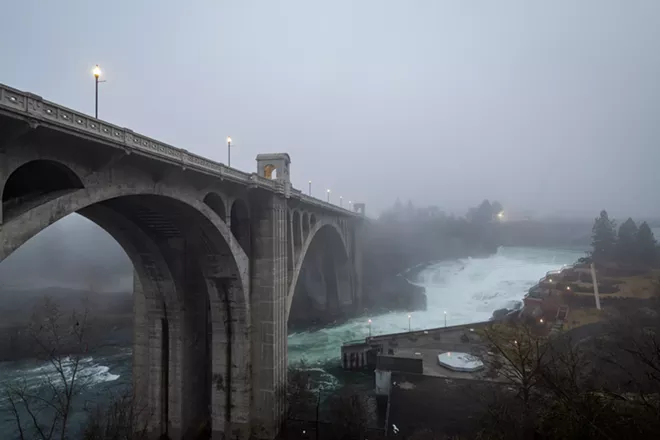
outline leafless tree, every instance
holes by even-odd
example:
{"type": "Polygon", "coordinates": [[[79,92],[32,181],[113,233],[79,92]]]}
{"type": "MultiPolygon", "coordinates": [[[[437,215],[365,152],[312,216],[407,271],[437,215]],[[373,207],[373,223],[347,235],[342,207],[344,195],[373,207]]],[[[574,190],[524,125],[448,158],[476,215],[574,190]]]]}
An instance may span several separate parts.
{"type": "Polygon", "coordinates": [[[368,407],[368,403],[363,393],[354,393],[347,389],[333,396],[330,402],[330,412],[329,414],[333,440],[363,440],[367,431],[369,418],[368,407]]]}
{"type": "Polygon", "coordinates": [[[96,407],[93,412],[89,415],[83,434],[83,440],[146,440],[149,436],[147,422],[148,418],[142,417],[142,413],[148,409],[131,392],[127,392],[114,397],[109,405],[96,407]]]}
{"type": "Polygon", "coordinates": [[[67,315],[63,314],[54,302],[46,298],[41,306],[36,308],[27,329],[29,340],[33,343],[38,354],[38,359],[47,363],[37,381],[25,377],[5,384],[4,393],[8,403],[10,413],[16,425],[17,436],[21,440],[64,440],[68,435],[71,412],[74,400],[88,384],[91,377],[85,366],[84,357],[87,351],[88,310],[87,304],[83,304],[83,313],[75,311],[67,315]]]}
{"type": "Polygon", "coordinates": [[[494,371],[495,375],[508,383],[511,388],[516,390],[515,394],[521,405],[522,419],[518,424],[522,429],[523,436],[527,435],[531,425],[534,412],[533,404],[538,396],[539,388],[543,377],[542,373],[548,350],[547,340],[538,334],[533,324],[520,321],[514,321],[505,323],[494,323],[481,331],[492,354],[488,359],[488,368],[494,371]]]}
{"type": "Polygon", "coordinates": [[[308,420],[313,420],[314,414],[317,403],[317,394],[312,389],[311,377],[307,365],[304,360],[288,368],[288,378],[286,394],[287,402],[287,415],[289,419],[308,420]]]}

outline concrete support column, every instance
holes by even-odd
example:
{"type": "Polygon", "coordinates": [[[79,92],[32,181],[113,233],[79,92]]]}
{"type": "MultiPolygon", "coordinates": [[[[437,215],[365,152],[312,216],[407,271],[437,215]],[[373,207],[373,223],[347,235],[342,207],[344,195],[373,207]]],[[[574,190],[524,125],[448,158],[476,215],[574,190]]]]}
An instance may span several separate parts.
{"type": "Polygon", "coordinates": [[[363,222],[354,222],[352,226],[351,242],[350,246],[352,249],[351,255],[348,257],[352,259],[352,266],[354,269],[354,276],[352,277],[354,304],[357,309],[361,308],[363,290],[362,282],[363,278],[363,239],[364,235],[361,230],[363,227],[363,222]]]}
{"type": "Polygon", "coordinates": [[[272,439],[278,434],[285,412],[287,360],[287,323],[286,306],[288,286],[287,273],[287,203],[285,198],[272,194],[264,195],[253,204],[254,233],[253,264],[251,285],[252,347],[252,383],[253,391],[252,422],[252,433],[255,438],[272,439]]]}

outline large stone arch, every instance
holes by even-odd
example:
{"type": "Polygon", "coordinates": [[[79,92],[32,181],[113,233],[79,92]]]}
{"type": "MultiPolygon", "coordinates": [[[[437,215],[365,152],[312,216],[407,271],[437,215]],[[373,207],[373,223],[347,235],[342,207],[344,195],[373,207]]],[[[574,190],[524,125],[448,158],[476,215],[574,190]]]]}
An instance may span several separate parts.
{"type": "Polygon", "coordinates": [[[301,248],[296,260],[289,287],[287,297],[287,312],[286,316],[288,321],[296,289],[303,266],[310,253],[310,248],[312,248],[315,242],[323,240],[324,248],[334,260],[338,270],[337,275],[348,278],[340,281],[347,283],[344,287],[350,290],[352,285],[349,256],[349,251],[347,247],[345,238],[337,224],[331,221],[318,220],[312,227],[301,248]],[[338,269],[340,264],[341,270],[338,269]]]}
{"type": "MultiPolygon", "coordinates": [[[[70,191],[21,210],[16,216],[5,220],[0,232],[0,262],[27,240],[56,221],[74,212],[79,212],[106,229],[124,248],[135,265],[139,287],[153,298],[152,292],[161,290],[167,293],[168,300],[154,305],[154,312],[147,317],[148,349],[150,360],[158,356],[155,350],[164,351],[157,342],[167,343],[169,352],[167,377],[149,381],[166,380],[167,397],[164,402],[153,395],[158,391],[149,390],[149,400],[157,398],[163,408],[153,410],[167,413],[156,424],[154,431],[167,432],[172,436],[191,434],[204,411],[203,406],[208,403],[214,431],[221,432],[249,423],[250,388],[249,383],[249,318],[247,255],[233,239],[228,227],[213,210],[201,201],[183,196],[181,192],[163,185],[99,185],[70,191]],[[154,334],[163,323],[167,324],[167,338],[154,334]],[[199,338],[206,338],[206,354],[199,354],[199,338]],[[200,383],[204,385],[205,399],[197,398],[200,383]],[[159,217],[168,219],[171,224],[164,224],[159,217]],[[199,317],[203,312],[207,317],[202,323],[199,317]],[[162,316],[163,321],[157,322],[155,316],[162,316]],[[145,245],[151,249],[151,253],[145,251],[145,245]],[[205,381],[194,381],[203,376],[205,381]],[[211,329],[211,341],[207,338],[211,329]]],[[[11,175],[6,181],[11,184],[11,175]]]]}

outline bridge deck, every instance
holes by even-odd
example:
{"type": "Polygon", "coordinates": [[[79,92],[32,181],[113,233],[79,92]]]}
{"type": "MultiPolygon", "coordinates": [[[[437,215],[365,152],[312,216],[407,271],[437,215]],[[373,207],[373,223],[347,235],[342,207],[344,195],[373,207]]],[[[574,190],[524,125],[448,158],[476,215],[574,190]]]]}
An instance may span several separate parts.
{"type": "Polygon", "coordinates": [[[18,90],[0,83],[0,114],[25,121],[32,128],[43,126],[84,137],[109,146],[122,149],[127,152],[143,155],[159,161],[177,165],[183,168],[225,179],[251,187],[256,187],[282,194],[288,197],[298,199],[303,203],[349,216],[361,217],[361,214],[307,195],[283,181],[268,179],[255,173],[247,173],[151,138],[133,131],[84,114],[44,99],[38,95],[18,90]]]}

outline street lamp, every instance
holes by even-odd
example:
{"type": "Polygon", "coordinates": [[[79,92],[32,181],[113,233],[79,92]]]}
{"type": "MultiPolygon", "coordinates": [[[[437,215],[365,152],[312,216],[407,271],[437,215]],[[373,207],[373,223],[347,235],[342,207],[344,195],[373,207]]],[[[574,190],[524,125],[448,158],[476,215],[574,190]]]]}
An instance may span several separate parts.
{"type": "Polygon", "coordinates": [[[444,326],[447,327],[447,311],[444,311],[444,326]]]}
{"type": "Polygon", "coordinates": [[[409,331],[410,333],[411,329],[411,314],[408,314],[409,331]]]}
{"type": "Polygon", "coordinates": [[[371,328],[372,320],[370,319],[369,318],[368,322],[369,338],[371,338],[371,328]]]}
{"type": "Polygon", "coordinates": [[[308,185],[308,191],[310,197],[312,193],[312,182],[313,181],[309,180],[308,185]]]}
{"type": "Polygon", "coordinates": [[[339,197],[340,203],[340,207],[344,206],[343,205],[343,197],[341,196],[339,197]]]}
{"type": "Polygon", "coordinates": [[[231,144],[232,140],[230,136],[227,136],[227,140],[228,156],[228,162],[227,166],[230,167],[231,157],[231,144]]]}
{"type": "Polygon", "coordinates": [[[102,74],[102,72],[98,64],[93,68],[92,72],[95,79],[95,118],[98,119],[98,87],[100,82],[106,82],[104,81],[100,81],[99,79],[102,74]]]}
{"type": "Polygon", "coordinates": [[[352,210],[352,201],[350,201],[348,202],[349,206],[349,210],[352,210]]]}
{"type": "Polygon", "coordinates": [[[329,189],[327,189],[327,202],[330,203],[330,196],[331,190],[329,189]]]}

